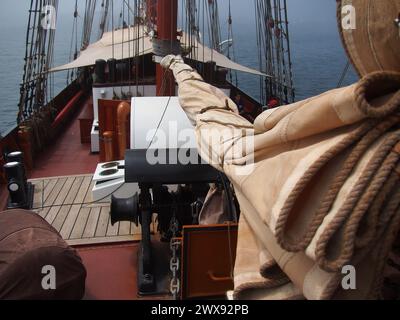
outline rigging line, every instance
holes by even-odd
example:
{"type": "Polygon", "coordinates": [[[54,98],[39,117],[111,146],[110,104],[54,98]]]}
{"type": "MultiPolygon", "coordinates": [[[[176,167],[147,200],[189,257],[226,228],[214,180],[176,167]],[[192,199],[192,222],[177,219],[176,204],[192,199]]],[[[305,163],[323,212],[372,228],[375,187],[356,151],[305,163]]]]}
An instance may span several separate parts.
{"type": "Polygon", "coordinates": [[[111,1],[111,5],[112,19],[111,17],[112,23],[112,57],[114,60],[115,56],[114,39],[114,4],[113,0],[111,1]]]}
{"type": "Polygon", "coordinates": [[[91,36],[93,20],[94,18],[94,13],[96,6],[96,1],[98,0],[91,0],[93,1],[89,9],[89,12],[87,24],[85,38],[85,44],[84,42],[85,47],[89,45],[91,36]]]}
{"type": "MultiPolygon", "coordinates": [[[[86,206],[99,203],[104,200],[111,196],[122,188],[125,184],[123,184],[121,185],[110,193],[103,197],[97,200],[92,201],[88,202],[69,203],[65,204],[65,203],[57,205],[50,205],[44,206],[43,203],[44,205],[43,200],[40,207],[32,208],[31,210],[40,210],[48,208],[56,207],[71,206],[77,205],[82,206],[86,206]]],[[[44,179],[43,182],[44,184],[44,179]]]]}
{"type": "Polygon", "coordinates": [[[33,92],[33,88],[35,79],[34,78],[36,66],[36,61],[38,58],[37,50],[38,42],[38,26],[39,20],[38,9],[39,1],[36,1],[36,4],[34,14],[34,19],[32,27],[32,32],[30,46],[30,61],[29,68],[27,74],[27,88],[26,99],[28,99],[26,102],[26,113],[27,117],[32,114],[33,92]]]}
{"type": "Polygon", "coordinates": [[[220,172],[218,172],[218,174],[222,184],[228,204],[229,217],[231,220],[226,222],[228,227],[227,229],[228,241],[229,258],[230,262],[230,276],[233,280],[234,274],[233,257],[232,255],[231,232],[231,224],[233,219],[237,224],[238,219],[236,215],[236,207],[235,210],[235,214],[234,212],[233,205],[232,190],[229,179],[224,175],[220,172]],[[229,185],[227,182],[228,179],[229,185]]]}
{"type": "MultiPolygon", "coordinates": [[[[172,47],[175,40],[176,42],[177,36],[176,38],[177,30],[173,30],[173,28],[171,28],[170,37],[170,52],[172,52],[172,47]]],[[[176,10],[177,12],[177,7],[175,10],[175,8],[172,10],[170,10],[170,21],[172,22],[174,20],[173,15],[174,17],[174,13],[172,13],[176,10]]],[[[176,21],[174,21],[174,26],[176,23],[176,21]]]]}
{"type": "MultiPolygon", "coordinates": [[[[125,5],[123,0],[122,3],[122,8],[121,12],[122,22],[122,40],[121,47],[122,45],[121,55],[121,61],[125,60],[124,59],[124,44],[125,40],[124,35],[125,30],[124,26],[125,12],[125,5]]],[[[121,76],[121,82],[125,81],[124,80],[124,74],[122,71],[121,76]]],[[[121,98],[124,96],[123,89],[122,85],[121,88],[121,98]]],[[[129,33],[129,30],[128,31],[129,33]]]]}
{"type": "Polygon", "coordinates": [[[29,33],[31,25],[32,16],[33,4],[33,0],[31,0],[31,4],[30,6],[28,22],[26,36],[25,58],[24,68],[23,73],[22,82],[20,86],[20,92],[21,90],[19,105],[19,109],[17,117],[17,123],[19,124],[26,116],[25,100],[26,90],[26,80],[28,65],[30,60],[28,55],[29,39],[29,33]]]}
{"type": "MultiPolygon", "coordinates": [[[[88,202],[66,203],[49,205],[31,208],[31,210],[39,210],[56,207],[57,208],[71,206],[85,206],[82,208],[88,208],[87,206],[100,203],[102,204],[106,204],[109,202],[101,202],[111,196],[122,188],[126,184],[123,184],[117,188],[113,191],[107,195],[100,199],[89,202],[88,202]]],[[[188,203],[183,203],[175,204],[176,206],[181,207],[185,207],[190,205],[194,202],[186,202],[188,203]]],[[[157,207],[164,208],[169,208],[173,205],[169,204],[158,204],[157,207]]]]}
{"type": "Polygon", "coordinates": [[[131,64],[132,60],[130,57],[131,49],[131,32],[130,13],[131,13],[130,6],[130,0],[128,0],[127,6],[128,6],[127,18],[128,20],[128,66],[129,70],[128,74],[129,90],[128,92],[130,96],[132,96],[131,89],[131,81],[132,63],[131,64]]]}
{"type": "MultiPolygon", "coordinates": [[[[157,126],[154,134],[147,148],[147,150],[149,149],[154,141],[154,140],[163,121],[167,110],[169,106],[170,101],[172,97],[170,95],[165,106],[161,117],[159,122],[157,126]]],[[[166,71],[163,76],[162,84],[159,91],[159,95],[164,92],[166,81],[167,83],[167,73],[171,71],[167,70],[166,71]]]]}
{"type": "Polygon", "coordinates": [[[88,10],[90,3],[88,2],[92,0],[85,0],[85,11],[83,25],[82,30],[81,43],[81,47],[84,47],[85,36],[86,32],[87,24],[88,14],[88,10]]]}
{"type": "MultiPolygon", "coordinates": [[[[75,27],[75,51],[74,58],[76,59],[78,56],[78,51],[79,53],[78,46],[78,19],[79,15],[78,10],[78,6],[76,6],[76,10],[75,27]]],[[[71,80],[72,82],[72,79],[71,80]]]]}
{"type": "Polygon", "coordinates": [[[156,129],[154,134],[147,148],[148,151],[149,149],[154,141],[154,140],[163,121],[167,110],[169,106],[170,101],[172,97],[173,96],[169,96],[167,102],[167,103],[164,108],[163,112],[156,129]]]}
{"type": "Polygon", "coordinates": [[[341,87],[345,78],[350,67],[350,61],[348,60],[344,69],[342,73],[339,81],[337,85],[337,88],[341,87]]]}
{"type": "Polygon", "coordinates": [[[118,26],[117,24],[117,29],[122,28],[123,28],[123,11],[124,3],[125,2],[121,1],[121,10],[119,15],[118,26]]]}
{"type": "Polygon", "coordinates": [[[93,24],[96,9],[97,1],[98,0],[94,0],[94,4],[93,5],[91,14],[90,27],[88,35],[87,44],[88,45],[90,44],[91,34],[92,36],[93,24]]]}
{"type": "MultiPolygon", "coordinates": [[[[53,105],[54,91],[54,74],[50,74],[50,105],[53,105]]],[[[54,29],[54,37],[52,47],[51,59],[49,67],[47,70],[48,70],[53,66],[54,56],[54,44],[56,36],[56,32],[54,29]]],[[[59,1],[57,0],[56,5],[56,11],[58,12],[59,1]]]]}
{"type": "MultiPolygon", "coordinates": [[[[138,96],[139,84],[139,65],[140,45],[140,33],[139,26],[137,23],[136,28],[136,32],[135,51],[135,67],[136,93],[138,96]]],[[[140,5],[139,1],[141,0],[136,0],[136,9],[135,7],[136,13],[136,17],[140,16],[139,15],[140,9],[139,7],[140,5]]]]}
{"type": "Polygon", "coordinates": [[[289,103],[288,102],[288,94],[287,90],[285,90],[285,85],[287,84],[287,70],[285,56],[285,51],[283,38],[285,34],[284,33],[284,29],[282,25],[282,13],[281,0],[278,0],[279,4],[279,16],[280,30],[281,30],[279,34],[280,50],[282,67],[282,75],[281,82],[284,86],[280,89],[283,91],[283,96],[285,99],[285,104],[289,103]]]}
{"type": "MultiPolygon", "coordinates": [[[[229,0],[229,9],[228,28],[228,40],[231,39],[232,39],[232,49],[233,61],[237,60],[236,59],[235,45],[233,27],[233,23],[231,7],[231,0],[229,0]]],[[[237,88],[238,86],[238,79],[237,72],[235,71],[233,71],[235,80],[235,84],[237,88]]],[[[230,55],[230,51],[231,45],[230,47],[228,42],[228,59],[230,55]]],[[[230,70],[230,79],[232,83],[232,70],[230,70]]]]}
{"type": "MultiPolygon", "coordinates": [[[[275,43],[275,47],[276,63],[275,67],[277,68],[277,78],[280,83],[281,81],[282,76],[281,72],[280,45],[279,37],[276,36],[276,33],[274,39],[275,43]]],[[[279,20],[279,11],[278,0],[274,0],[274,9],[273,13],[275,22],[275,26],[279,28],[280,27],[279,20]]],[[[280,100],[281,101],[283,100],[282,97],[281,87],[275,82],[275,87],[280,100]]],[[[275,29],[278,30],[280,29],[275,29]]]]}
{"type": "MultiPolygon", "coordinates": [[[[211,24],[210,23],[210,16],[209,11],[209,7],[206,3],[205,7],[207,18],[207,26],[209,39],[207,40],[209,40],[210,48],[213,48],[213,44],[211,39],[212,33],[210,29],[211,24]]],[[[207,0],[204,0],[204,2],[205,4],[207,0]]]]}
{"type": "Polygon", "coordinates": [[[48,63],[49,58],[47,55],[50,51],[51,38],[52,32],[47,30],[43,28],[41,33],[44,33],[44,37],[42,38],[41,47],[40,63],[38,65],[38,76],[40,88],[36,88],[36,95],[38,95],[37,99],[39,102],[37,105],[39,109],[45,102],[47,98],[46,76],[44,76],[44,71],[48,63]]]}
{"type": "MultiPolygon", "coordinates": [[[[202,41],[203,53],[203,60],[202,58],[203,66],[202,64],[203,68],[204,68],[205,60],[205,10],[206,12],[205,0],[203,2],[203,10],[202,14],[203,18],[202,25],[203,23],[203,37],[202,41]]],[[[203,69],[203,74],[204,72],[204,70],[203,69]]]]}
{"type": "MultiPolygon", "coordinates": [[[[185,43],[190,49],[191,47],[190,57],[192,53],[191,42],[191,29],[190,25],[191,21],[191,0],[186,0],[185,3],[185,12],[186,14],[184,15],[185,19],[184,26],[186,32],[185,37],[185,43]]],[[[182,11],[183,9],[183,4],[182,6],[182,11]]]]}
{"type": "Polygon", "coordinates": [[[288,60],[289,65],[290,81],[290,87],[292,88],[291,90],[292,102],[294,102],[295,98],[295,92],[293,88],[293,72],[292,67],[291,52],[290,48],[289,29],[288,15],[287,4],[287,0],[284,0],[285,12],[286,29],[287,37],[286,35],[287,42],[288,60]]]}
{"type": "Polygon", "coordinates": [[[36,72],[35,77],[36,83],[34,87],[32,88],[32,92],[34,92],[34,97],[35,101],[33,107],[34,107],[33,111],[35,114],[38,108],[39,108],[42,101],[42,92],[43,86],[42,77],[42,73],[44,62],[45,51],[46,46],[47,32],[44,31],[45,29],[38,27],[40,31],[39,33],[38,42],[39,46],[38,49],[38,61],[36,67],[36,72]]]}
{"type": "MultiPolygon", "coordinates": [[[[143,24],[141,29],[142,31],[141,40],[142,38],[142,51],[144,55],[145,42],[145,33],[144,26],[143,24]]],[[[142,79],[146,78],[145,77],[145,70],[144,66],[145,62],[144,56],[143,54],[140,59],[142,60],[142,79]]],[[[143,97],[145,94],[145,83],[143,80],[142,85],[142,91],[143,97]]],[[[138,22],[138,29],[140,24],[138,22]]]]}
{"type": "MultiPolygon", "coordinates": [[[[262,32],[261,28],[260,11],[259,4],[258,0],[254,0],[254,11],[256,22],[256,43],[258,51],[258,57],[259,70],[263,71],[262,55],[261,32],[262,32]]],[[[264,91],[263,89],[265,80],[260,75],[259,80],[259,90],[260,100],[262,104],[264,101],[264,91]]],[[[268,72],[267,69],[266,72],[268,72]]]]}
{"type": "MultiPolygon", "coordinates": [[[[27,67],[28,59],[28,50],[29,44],[28,46],[29,40],[29,32],[31,24],[32,15],[33,5],[33,0],[31,0],[31,4],[30,6],[28,22],[26,36],[25,56],[24,71],[22,82],[23,85],[25,83],[27,67]]],[[[20,106],[21,108],[21,103],[20,106]]]]}
{"type": "MultiPolygon", "coordinates": [[[[54,79],[53,74],[48,75],[47,73],[49,69],[53,66],[54,54],[54,43],[56,35],[56,34],[55,30],[50,30],[52,31],[51,36],[51,44],[49,44],[50,48],[50,52],[48,53],[49,57],[48,63],[46,66],[46,82],[48,77],[49,79],[49,86],[48,91],[46,97],[47,101],[46,102],[51,105],[52,103],[53,96],[54,90],[54,79]]],[[[58,11],[58,7],[59,3],[58,0],[55,0],[54,6],[56,10],[57,13],[58,11]]]]}
{"type": "MultiPolygon", "coordinates": [[[[75,6],[73,23],[71,40],[70,45],[70,51],[69,60],[72,61],[73,57],[72,52],[73,50],[74,38],[75,36],[75,53],[77,53],[77,34],[75,30],[76,28],[77,30],[77,11],[78,13],[77,5],[77,1],[79,0],[75,0],[75,6]]],[[[69,79],[70,71],[68,68],[67,75],[67,84],[69,84],[69,79]]],[[[71,79],[72,77],[72,71],[71,73],[71,79]]]]}
{"type": "Polygon", "coordinates": [[[131,7],[130,6],[130,0],[123,0],[126,5],[127,5],[128,11],[132,13],[134,16],[135,14],[131,7]]]}

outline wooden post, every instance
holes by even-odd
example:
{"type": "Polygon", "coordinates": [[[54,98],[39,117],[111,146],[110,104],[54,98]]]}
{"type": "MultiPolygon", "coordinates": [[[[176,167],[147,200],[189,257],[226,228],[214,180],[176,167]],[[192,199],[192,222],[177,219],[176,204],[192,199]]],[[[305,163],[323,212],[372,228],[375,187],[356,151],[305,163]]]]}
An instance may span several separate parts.
{"type": "Polygon", "coordinates": [[[107,131],[103,134],[105,153],[105,162],[109,162],[114,160],[113,142],[113,138],[114,134],[112,131],[107,131]]]}
{"type": "Polygon", "coordinates": [[[3,155],[1,148],[0,151],[0,184],[5,184],[7,182],[6,179],[3,167],[5,164],[6,163],[4,158],[3,155]]]}
{"type": "Polygon", "coordinates": [[[31,130],[30,128],[25,126],[21,126],[18,131],[18,140],[20,148],[24,155],[24,161],[25,167],[27,171],[32,169],[33,167],[33,156],[32,152],[31,135],[31,130]]]}
{"type": "Polygon", "coordinates": [[[125,152],[127,148],[127,131],[126,123],[128,116],[129,115],[131,111],[131,107],[129,103],[127,102],[122,102],[118,105],[117,110],[117,130],[118,152],[118,160],[124,159],[125,156],[125,152]]]}

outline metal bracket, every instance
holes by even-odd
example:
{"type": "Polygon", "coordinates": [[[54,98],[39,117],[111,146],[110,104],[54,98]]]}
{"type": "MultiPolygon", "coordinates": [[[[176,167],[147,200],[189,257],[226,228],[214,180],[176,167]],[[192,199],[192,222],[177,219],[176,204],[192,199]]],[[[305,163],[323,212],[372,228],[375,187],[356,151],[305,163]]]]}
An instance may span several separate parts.
{"type": "Polygon", "coordinates": [[[394,21],[395,25],[399,28],[399,37],[400,35],[400,12],[398,16],[394,21]]]}
{"type": "Polygon", "coordinates": [[[177,55],[181,54],[181,46],[179,41],[162,40],[160,39],[155,38],[152,40],[153,46],[153,51],[154,55],[163,57],[169,54],[172,54],[177,55]]]}

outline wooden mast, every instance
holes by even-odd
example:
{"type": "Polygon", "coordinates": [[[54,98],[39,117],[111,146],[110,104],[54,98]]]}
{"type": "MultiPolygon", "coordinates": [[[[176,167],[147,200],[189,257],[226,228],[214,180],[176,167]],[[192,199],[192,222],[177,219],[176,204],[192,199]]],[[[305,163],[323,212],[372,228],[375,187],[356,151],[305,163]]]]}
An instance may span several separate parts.
{"type": "MultiPolygon", "coordinates": [[[[157,0],[157,39],[170,42],[175,42],[177,39],[177,17],[178,5],[177,0],[157,0]]],[[[175,82],[172,75],[170,73],[164,74],[167,72],[158,64],[156,68],[156,74],[157,96],[175,96],[175,82]]]]}

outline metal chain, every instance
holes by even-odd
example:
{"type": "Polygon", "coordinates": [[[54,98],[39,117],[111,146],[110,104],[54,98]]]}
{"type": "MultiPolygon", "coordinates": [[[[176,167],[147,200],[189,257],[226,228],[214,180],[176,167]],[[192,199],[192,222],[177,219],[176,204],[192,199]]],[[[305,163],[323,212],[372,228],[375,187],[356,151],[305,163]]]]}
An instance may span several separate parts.
{"type": "Polygon", "coordinates": [[[170,261],[170,270],[172,275],[170,283],[170,291],[172,295],[174,300],[177,300],[180,292],[180,281],[179,277],[180,261],[178,254],[181,243],[179,239],[175,238],[179,229],[179,225],[178,221],[176,217],[176,212],[177,208],[175,205],[173,208],[173,215],[170,222],[170,227],[169,229],[172,235],[170,242],[170,248],[172,255],[170,261]]]}
{"type": "Polygon", "coordinates": [[[170,283],[170,291],[172,295],[174,300],[177,300],[180,292],[180,283],[179,274],[180,264],[180,260],[178,256],[178,252],[181,244],[180,240],[175,238],[171,238],[170,247],[172,254],[172,256],[170,260],[170,270],[172,275],[170,283]]]}

